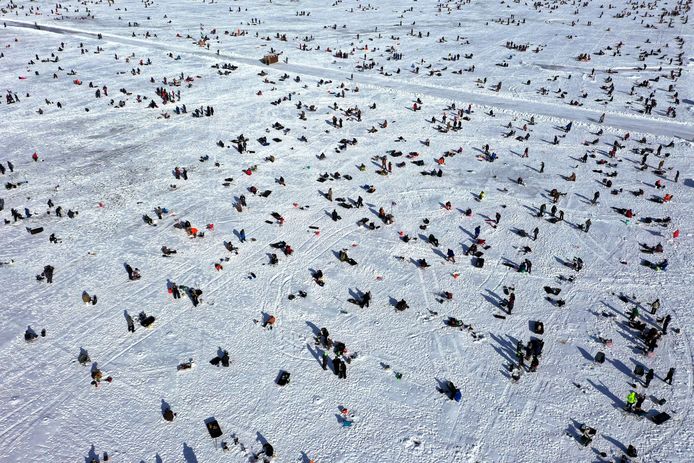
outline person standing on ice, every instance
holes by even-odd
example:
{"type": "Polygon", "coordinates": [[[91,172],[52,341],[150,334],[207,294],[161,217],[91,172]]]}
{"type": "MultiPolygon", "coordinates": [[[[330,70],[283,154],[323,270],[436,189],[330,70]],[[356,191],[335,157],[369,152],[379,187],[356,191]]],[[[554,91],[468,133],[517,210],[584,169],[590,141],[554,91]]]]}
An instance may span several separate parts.
{"type": "Polygon", "coordinates": [[[509,294],[508,299],[506,302],[506,309],[508,310],[508,314],[511,315],[511,312],[516,304],[516,293],[512,292],[509,294]]]}
{"type": "Polygon", "coordinates": [[[651,314],[654,315],[655,315],[661,304],[659,299],[658,297],[655,301],[650,304],[651,306],[651,314]]]}
{"type": "Polygon", "coordinates": [[[663,320],[663,326],[662,330],[664,336],[665,335],[667,334],[667,329],[671,320],[671,315],[667,314],[663,320]]]}
{"type": "Polygon", "coordinates": [[[521,264],[519,267],[519,272],[523,273],[524,271],[528,273],[528,274],[532,273],[532,263],[529,259],[525,259],[521,264]]]}
{"type": "Polygon", "coordinates": [[[322,358],[322,365],[321,365],[323,370],[327,370],[329,355],[327,351],[323,351],[322,358]]]}
{"type": "Polygon", "coordinates": [[[587,219],[583,226],[581,227],[584,232],[587,233],[589,232],[590,227],[592,223],[590,219],[591,218],[587,219]]]}
{"type": "Polygon", "coordinates": [[[447,251],[447,255],[446,260],[450,262],[455,263],[455,255],[453,250],[449,248],[447,251]]]}
{"type": "Polygon", "coordinates": [[[525,347],[522,341],[518,340],[516,347],[516,354],[515,354],[518,361],[518,364],[519,368],[524,368],[525,347]]]}
{"type": "Polygon", "coordinates": [[[124,315],[125,315],[128,331],[129,332],[134,333],[135,331],[134,322],[132,318],[128,313],[127,310],[124,315]]]}
{"type": "Polygon", "coordinates": [[[174,299],[180,299],[180,291],[178,286],[176,283],[172,283],[171,288],[172,295],[174,299]]]}
{"type": "Polygon", "coordinates": [[[635,405],[637,400],[637,396],[636,392],[632,390],[627,396],[626,401],[626,411],[633,411],[635,405]]]}
{"type": "Polygon", "coordinates": [[[363,296],[360,302],[359,303],[360,308],[369,307],[371,299],[371,295],[370,291],[367,291],[363,296]]]}
{"type": "Polygon", "coordinates": [[[600,196],[599,190],[598,192],[597,190],[594,194],[593,198],[591,202],[592,205],[596,205],[598,200],[600,196]]]}
{"type": "Polygon", "coordinates": [[[337,374],[339,379],[346,379],[346,362],[339,359],[339,362],[336,367],[337,369],[337,374]]]}
{"type": "Polygon", "coordinates": [[[342,361],[338,355],[336,355],[333,360],[333,370],[334,374],[340,378],[341,367],[342,361]]]}
{"type": "Polygon", "coordinates": [[[46,278],[46,282],[48,283],[52,283],[53,277],[54,267],[50,265],[46,265],[44,268],[42,275],[46,278]]]}
{"type": "Polygon", "coordinates": [[[649,369],[645,376],[645,378],[644,387],[647,388],[649,387],[650,383],[654,377],[654,371],[651,367],[651,369],[649,369]]]}
{"type": "Polygon", "coordinates": [[[16,209],[12,208],[11,210],[12,218],[13,216],[13,221],[16,222],[19,220],[25,219],[24,218],[16,209]]]}

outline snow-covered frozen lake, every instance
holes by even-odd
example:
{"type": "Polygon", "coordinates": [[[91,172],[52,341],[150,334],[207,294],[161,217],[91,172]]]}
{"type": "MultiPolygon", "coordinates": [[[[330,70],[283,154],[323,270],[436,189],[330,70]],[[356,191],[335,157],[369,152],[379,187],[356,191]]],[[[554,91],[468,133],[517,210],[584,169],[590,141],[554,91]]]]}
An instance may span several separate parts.
{"type": "Polygon", "coordinates": [[[18,0],[0,6],[0,181],[0,288],[0,461],[100,461],[129,462],[261,462],[263,443],[273,444],[276,462],[613,462],[635,446],[638,462],[690,462],[694,453],[692,321],[694,86],[689,1],[482,1],[232,1],[89,1],[60,3],[18,0]],[[324,326],[347,360],[345,380],[332,373],[336,351],[317,340],[324,326]],[[519,369],[516,352],[532,340],[544,342],[535,372],[530,354],[519,369]],[[171,284],[203,290],[198,306],[185,294],[174,300],[171,284]],[[643,395],[640,414],[623,411],[631,391],[643,395]],[[583,423],[598,431],[588,446],[578,443],[583,423]],[[461,391],[459,402],[440,392],[448,380],[461,391]],[[223,435],[213,440],[205,426],[214,417],[223,435]],[[229,367],[209,363],[226,349],[229,367]],[[47,265],[54,267],[52,284],[39,277],[47,265]],[[656,375],[647,388],[637,366],[656,375]],[[138,269],[142,278],[129,280],[125,264],[138,269]],[[289,385],[275,384],[281,371],[291,373],[289,385]],[[278,63],[267,66],[259,59],[277,52],[278,63]],[[139,320],[141,311],[156,318],[147,328],[139,320]],[[653,418],[664,411],[671,418],[658,425],[653,418]],[[82,294],[99,297],[96,304],[84,304],[82,294]],[[162,416],[167,407],[177,414],[171,423],[162,416]],[[525,259],[532,263],[531,273],[518,271],[525,259]],[[676,368],[671,385],[663,381],[670,368],[676,368]],[[369,307],[353,303],[370,293],[369,307]],[[205,236],[192,237],[186,221],[205,236]],[[95,388],[90,372],[104,374],[95,388]],[[341,250],[357,264],[340,261],[341,250]],[[164,258],[162,245],[177,252],[164,258]],[[192,369],[176,369],[193,358],[192,369]]]}

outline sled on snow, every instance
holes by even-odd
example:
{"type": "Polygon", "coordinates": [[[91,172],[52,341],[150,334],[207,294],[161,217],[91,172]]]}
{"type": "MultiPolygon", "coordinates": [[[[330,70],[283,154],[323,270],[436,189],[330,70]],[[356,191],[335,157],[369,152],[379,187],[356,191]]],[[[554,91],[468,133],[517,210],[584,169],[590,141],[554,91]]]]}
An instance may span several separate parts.
{"type": "Polygon", "coordinates": [[[665,412],[661,412],[651,418],[652,421],[657,425],[659,425],[670,419],[671,417],[669,414],[665,412]]]}
{"type": "Polygon", "coordinates": [[[194,362],[192,358],[191,357],[188,361],[180,363],[177,367],[177,371],[182,371],[190,369],[194,367],[195,366],[194,362]]]}

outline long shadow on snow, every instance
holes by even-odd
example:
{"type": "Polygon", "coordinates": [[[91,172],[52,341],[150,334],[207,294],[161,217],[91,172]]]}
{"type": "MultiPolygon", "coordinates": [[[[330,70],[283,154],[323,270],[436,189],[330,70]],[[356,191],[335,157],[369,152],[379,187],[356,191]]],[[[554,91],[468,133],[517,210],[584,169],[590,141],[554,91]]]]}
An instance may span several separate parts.
{"type": "Polygon", "coordinates": [[[615,395],[610,391],[608,387],[601,383],[599,384],[594,383],[591,379],[587,379],[587,382],[591,384],[595,389],[604,395],[612,401],[613,408],[622,409],[626,404],[622,401],[615,395]]]}
{"type": "Polygon", "coordinates": [[[183,456],[185,460],[186,463],[198,463],[198,460],[193,449],[184,442],[183,445],[183,456]]]}
{"type": "Polygon", "coordinates": [[[623,453],[627,453],[627,447],[623,444],[617,440],[605,434],[601,434],[602,437],[606,440],[620,449],[623,453]]]}
{"type": "Polygon", "coordinates": [[[489,289],[484,289],[490,294],[486,294],[482,293],[484,299],[491,303],[494,307],[498,308],[502,307],[500,303],[501,299],[498,295],[489,289]]]}
{"type": "MultiPolygon", "coordinates": [[[[308,342],[307,344],[307,348],[308,350],[316,360],[318,364],[322,367],[322,357],[323,355],[318,348],[316,348],[312,347],[308,342]]],[[[333,369],[332,362],[332,358],[331,360],[329,354],[327,364],[328,368],[331,370],[333,369]]]]}
{"type": "Polygon", "coordinates": [[[307,320],[305,323],[310,327],[313,332],[314,336],[319,336],[320,334],[320,330],[315,324],[310,321],[307,320]]]}
{"type": "Polygon", "coordinates": [[[515,353],[518,340],[508,334],[508,340],[505,340],[501,337],[497,336],[493,333],[489,333],[490,337],[498,346],[492,344],[493,349],[503,358],[511,364],[514,364],[516,361],[515,353]]]}
{"type": "Polygon", "coordinates": [[[588,352],[586,350],[579,346],[577,346],[577,348],[584,358],[585,359],[592,362],[593,360],[594,362],[594,357],[588,352]]]}
{"type": "Polygon", "coordinates": [[[616,359],[615,360],[607,359],[607,362],[610,363],[621,372],[627,376],[630,380],[633,379],[631,369],[625,364],[621,361],[616,359]]]}

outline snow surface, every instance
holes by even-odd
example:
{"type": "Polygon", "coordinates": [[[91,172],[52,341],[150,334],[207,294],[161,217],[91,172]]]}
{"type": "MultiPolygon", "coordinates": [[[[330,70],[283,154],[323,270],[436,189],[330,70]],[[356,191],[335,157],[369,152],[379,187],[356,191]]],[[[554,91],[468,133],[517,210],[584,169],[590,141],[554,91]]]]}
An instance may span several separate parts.
{"type": "Polygon", "coordinates": [[[553,2],[535,10],[529,3],[473,1],[465,4],[384,0],[375,4],[318,1],[120,2],[73,2],[19,1],[2,6],[0,87],[19,96],[20,103],[0,104],[3,164],[15,163],[0,179],[20,186],[3,190],[0,260],[0,282],[4,296],[0,316],[0,461],[87,461],[105,451],[116,462],[245,462],[253,459],[231,443],[233,434],[253,453],[268,439],[281,462],[505,462],[616,461],[633,443],[642,462],[689,462],[694,454],[692,321],[692,147],[694,136],[691,28],[682,14],[658,22],[661,9],[672,11],[677,1],[658,1],[650,8],[633,2],[553,2]],[[670,313],[673,323],[651,359],[643,355],[641,339],[625,317],[634,304],[619,301],[620,292],[642,302],[641,320],[660,328],[645,303],[661,298],[660,317],[670,313]],[[659,426],[621,411],[630,389],[644,390],[631,371],[639,364],[656,370],[643,409],[668,412],[673,418],[659,426]],[[356,355],[344,381],[322,369],[314,335],[321,326],[356,355]],[[528,341],[535,320],[545,322],[545,346],[538,371],[510,381],[517,340],[528,341]],[[566,220],[555,225],[535,215],[553,187],[568,194],[557,203],[566,220]],[[463,254],[477,225],[488,245],[484,269],[474,268],[463,254]],[[655,91],[659,106],[647,116],[629,93],[632,84],[662,76],[639,96],[655,91]],[[203,289],[201,306],[168,295],[167,281],[203,289]],[[443,113],[453,119],[452,105],[473,109],[459,131],[438,132],[443,113]],[[90,367],[76,362],[81,347],[114,382],[90,386],[90,367]],[[152,328],[127,333],[124,310],[134,317],[142,310],[158,318],[152,328]],[[495,318],[504,286],[516,287],[516,309],[504,319],[495,318]],[[295,251],[274,266],[268,264],[269,245],[284,239],[295,251]],[[364,198],[364,209],[345,209],[322,196],[330,187],[335,198],[364,198]],[[574,438],[582,422],[598,429],[597,438],[585,449],[574,438]],[[450,401],[435,389],[445,379],[461,388],[462,402],[450,401]],[[575,61],[576,55],[613,47],[623,41],[621,55],[593,55],[589,63],[575,61]],[[561,287],[566,306],[557,308],[545,300],[544,286],[561,287]],[[472,325],[483,340],[443,324],[450,315],[472,325]],[[173,226],[180,218],[200,229],[215,224],[201,239],[173,226]],[[46,214],[48,200],[79,213],[74,219],[46,214]],[[141,220],[158,205],[171,211],[152,228],[141,220]],[[219,348],[229,350],[232,366],[220,369],[209,364],[219,348]],[[372,306],[363,309],[346,301],[360,291],[373,293],[372,306]],[[214,441],[204,427],[207,418],[216,417],[225,435],[214,441]],[[164,105],[154,89],[180,90],[180,100],[164,105]],[[258,60],[272,48],[281,52],[279,64],[264,67],[258,60]],[[671,83],[679,93],[676,118],[667,117],[671,83]],[[527,256],[533,263],[532,274],[520,274],[504,263],[517,264],[527,256]],[[48,263],[57,269],[51,285],[34,278],[48,263]],[[639,262],[668,258],[668,270],[656,273],[639,262]],[[34,216],[12,224],[10,209],[28,207],[34,216]],[[615,83],[614,101],[605,105],[602,87],[609,76],[615,83]],[[643,172],[639,150],[661,146],[662,156],[651,155],[643,172]],[[356,414],[352,428],[340,426],[340,406],[356,414]],[[27,344],[22,336],[28,325],[48,335],[27,344]],[[596,170],[616,172],[612,196],[596,170]],[[673,218],[667,227],[638,222],[646,216],[673,218]],[[640,253],[639,242],[666,248],[660,256],[640,253]],[[586,262],[578,274],[562,264],[577,255],[586,262]],[[506,41],[542,48],[539,53],[504,48],[506,41]],[[272,331],[258,326],[263,312],[278,318],[272,331]],[[245,134],[250,152],[239,153],[230,141],[245,134]],[[274,383],[280,369],[291,372],[291,383],[281,388],[274,383]],[[348,174],[354,178],[316,182],[323,172],[348,174]],[[190,117],[195,107],[214,106],[213,117],[190,117]],[[123,263],[139,268],[143,278],[129,282],[123,263]],[[376,174],[385,155],[394,165],[390,176],[376,174]],[[637,217],[629,223],[611,207],[634,209],[637,217]],[[500,157],[493,163],[480,158],[486,143],[500,157]],[[637,54],[645,48],[662,50],[646,59],[646,72],[637,54]],[[359,263],[352,267],[336,258],[342,248],[359,263]],[[310,273],[320,268],[325,275],[325,287],[316,286],[310,273]],[[297,102],[318,107],[300,121],[297,102]],[[172,424],[161,418],[166,403],[178,414],[172,424]],[[380,206],[395,217],[389,226],[376,217],[380,206]],[[374,231],[355,225],[364,216],[381,226],[374,231]],[[218,63],[239,66],[225,76],[210,66],[218,63]],[[671,366],[677,369],[672,387],[660,380],[671,366]],[[82,291],[99,296],[96,306],[82,304],[82,291]],[[174,167],[188,167],[188,181],[174,179],[174,167]],[[357,106],[364,112],[361,123],[343,112],[357,106]],[[449,53],[474,54],[472,59],[443,61],[449,53]],[[181,373],[176,366],[192,357],[197,366],[181,373]],[[250,193],[250,186],[273,191],[267,199],[250,193]],[[673,201],[660,205],[649,198],[672,193],[673,201]],[[249,205],[239,213],[233,206],[243,193],[249,205]],[[516,234],[537,227],[537,242],[516,234]],[[413,165],[405,155],[416,151],[425,166],[413,165]],[[168,85],[182,74],[194,79],[177,87],[168,85]],[[170,258],[161,257],[162,244],[179,251],[170,258]],[[393,303],[404,298],[411,308],[396,312],[393,303]],[[493,22],[500,18],[526,19],[519,25],[493,22]],[[615,140],[624,145],[613,159],[608,154],[615,140]],[[238,256],[224,249],[224,240],[240,247],[238,256]],[[425,242],[431,232],[441,241],[438,249],[425,242]],[[608,358],[601,366],[592,359],[602,349],[608,358]],[[94,91],[106,84],[109,94],[96,100],[94,91]],[[378,66],[360,71],[364,55],[378,66]],[[456,264],[444,260],[448,247],[456,252],[456,264]],[[593,224],[588,234],[577,229],[589,217],[593,224]],[[401,61],[389,59],[388,47],[404,55],[401,61]],[[589,205],[594,191],[601,191],[599,205],[589,205]],[[576,276],[574,283],[557,281],[557,275],[576,276]],[[241,244],[235,234],[243,228],[249,240],[241,244]],[[359,141],[338,151],[340,139],[359,141]],[[343,128],[332,127],[333,114],[344,121],[343,128]],[[599,337],[615,340],[611,349],[600,344],[599,337]],[[443,177],[420,175],[440,167],[443,177]],[[193,43],[207,34],[210,48],[193,43]],[[424,270],[415,264],[422,257],[432,265],[424,270]],[[273,211],[285,217],[281,226],[270,216],[273,211]],[[424,103],[421,111],[411,111],[417,97],[424,103]],[[683,66],[668,62],[683,52],[683,66]],[[335,50],[350,53],[347,59],[334,58],[335,50]],[[574,128],[567,134],[558,129],[571,121],[574,128]],[[476,72],[451,73],[475,64],[476,72]],[[443,166],[434,161],[452,149],[443,166]],[[683,69],[676,82],[665,75],[683,69]],[[24,227],[45,227],[33,236],[24,227]],[[405,244],[399,231],[417,239],[405,244]],[[189,114],[172,113],[182,103],[189,114]],[[653,173],[662,159],[664,175],[653,173]],[[575,171],[576,183],[562,180],[575,171]],[[63,242],[47,242],[52,232],[63,242]],[[276,121],[291,131],[271,128],[276,121]],[[582,108],[566,104],[580,98],[582,108]],[[329,218],[335,208],[343,220],[329,218]]]}

